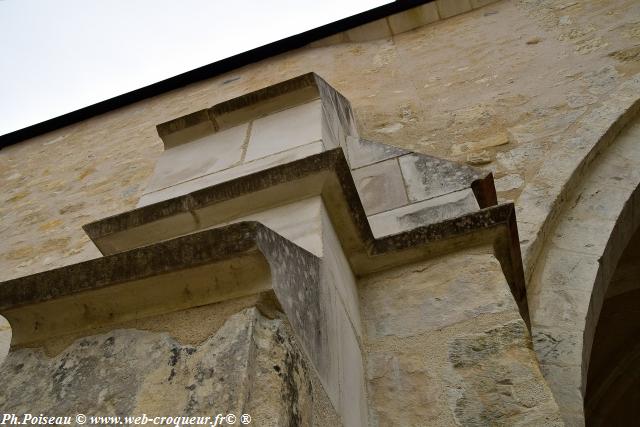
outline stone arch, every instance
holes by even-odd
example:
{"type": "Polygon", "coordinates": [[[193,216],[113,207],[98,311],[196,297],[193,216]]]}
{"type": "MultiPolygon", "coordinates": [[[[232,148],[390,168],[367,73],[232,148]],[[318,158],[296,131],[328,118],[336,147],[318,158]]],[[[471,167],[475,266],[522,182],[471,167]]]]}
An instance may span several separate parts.
{"type": "Polygon", "coordinates": [[[587,166],[581,180],[567,196],[557,215],[557,219],[547,233],[527,287],[532,326],[533,343],[543,371],[560,407],[567,425],[584,425],[584,401],[591,350],[600,313],[608,285],[624,250],[640,222],[640,170],[637,166],[640,161],[640,116],[636,116],[614,140],[600,151],[587,166]]]}
{"type": "Polygon", "coordinates": [[[0,365],[3,363],[9,351],[12,337],[12,331],[11,326],[6,318],[0,315],[0,365]]]}
{"type": "Polygon", "coordinates": [[[600,310],[590,353],[585,355],[588,359],[588,372],[584,402],[586,426],[628,425],[630,420],[634,420],[640,417],[640,408],[637,404],[640,400],[640,318],[640,227],[637,227],[621,257],[610,281],[600,310]]]}

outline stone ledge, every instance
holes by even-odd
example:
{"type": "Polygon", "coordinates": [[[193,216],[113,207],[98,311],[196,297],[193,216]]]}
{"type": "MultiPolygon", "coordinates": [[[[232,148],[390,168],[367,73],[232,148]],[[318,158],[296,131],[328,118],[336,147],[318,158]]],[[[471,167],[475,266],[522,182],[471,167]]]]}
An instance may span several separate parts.
{"type": "Polygon", "coordinates": [[[529,320],[513,204],[502,204],[379,239],[374,238],[357,193],[349,167],[339,148],[227,182],[183,196],[111,217],[85,226],[85,230],[100,248],[122,247],[105,257],[17,279],[0,284],[0,309],[7,310],[28,304],[35,304],[78,293],[230,259],[242,257],[251,252],[257,253],[256,235],[275,234],[282,243],[304,250],[257,223],[240,223],[198,232],[202,219],[221,212],[229,203],[247,206],[247,199],[255,205],[279,203],[274,196],[287,189],[286,200],[292,200],[291,190],[300,191],[299,197],[309,196],[309,191],[321,195],[354,274],[362,275],[481,243],[493,243],[510,286],[524,318],[529,320]],[[192,229],[178,226],[180,221],[193,221],[192,229]],[[312,182],[313,186],[300,184],[312,182]]]}

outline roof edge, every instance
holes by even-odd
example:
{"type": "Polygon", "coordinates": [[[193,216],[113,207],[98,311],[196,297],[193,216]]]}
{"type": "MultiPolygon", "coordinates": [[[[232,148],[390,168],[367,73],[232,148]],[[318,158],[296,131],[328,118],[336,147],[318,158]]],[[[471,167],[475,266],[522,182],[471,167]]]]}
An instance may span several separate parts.
{"type": "Polygon", "coordinates": [[[67,126],[146,99],[155,96],[204,80],[289,51],[303,47],[313,42],[367,23],[419,6],[436,1],[434,0],[398,0],[369,10],[250,50],[232,56],[143,87],[47,120],[0,136],[0,149],[67,126]]]}

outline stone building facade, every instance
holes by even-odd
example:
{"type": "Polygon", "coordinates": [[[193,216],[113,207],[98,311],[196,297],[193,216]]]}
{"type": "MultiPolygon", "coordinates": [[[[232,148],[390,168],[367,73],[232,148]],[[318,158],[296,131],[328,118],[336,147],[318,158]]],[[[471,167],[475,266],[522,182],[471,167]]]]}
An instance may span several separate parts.
{"type": "Polygon", "coordinates": [[[0,408],[4,414],[74,416],[205,416],[250,414],[253,425],[437,426],[532,425],[631,425],[640,407],[640,192],[640,3],[632,0],[514,0],[510,1],[440,0],[408,7],[291,50],[9,145],[0,150],[0,280],[0,378],[0,408]]]}

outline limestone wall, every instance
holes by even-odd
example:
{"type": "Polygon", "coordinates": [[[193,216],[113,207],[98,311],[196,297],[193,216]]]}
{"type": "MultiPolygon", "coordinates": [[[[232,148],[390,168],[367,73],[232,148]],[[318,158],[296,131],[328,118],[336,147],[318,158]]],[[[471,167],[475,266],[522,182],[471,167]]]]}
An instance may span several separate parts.
{"type": "MultiPolygon", "coordinates": [[[[609,100],[608,112],[626,108],[619,95],[633,93],[632,80],[640,67],[634,48],[640,38],[638,3],[631,0],[613,0],[577,3],[558,1],[504,1],[389,38],[297,50],[200,83],[186,87],[3,149],[0,153],[0,268],[0,278],[4,280],[99,256],[80,227],[84,224],[134,207],[149,179],[163,145],[155,130],[155,125],[308,71],[317,72],[351,101],[363,136],[389,144],[447,158],[469,162],[494,171],[500,198],[515,199],[522,211],[536,210],[523,233],[534,235],[560,189],[534,180],[551,150],[563,150],[580,130],[588,128],[595,139],[612,120],[604,116],[602,126],[593,130],[594,119],[603,116],[599,109],[609,100]],[[519,197],[529,182],[533,185],[524,199],[519,197]]],[[[569,180],[561,176],[554,181],[569,180]]]]}
{"type": "Polygon", "coordinates": [[[200,417],[231,413],[235,415],[248,414],[260,425],[278,426],[287,425],[316,426],[341,423],[308,360],[299,347],[287,321],[271,309],[263,313],[255,306],[258,298],[250,297],[124,324],[83,336],[67,336],[35,343],[29,348],[14,349],[0,367],[0,375],[4,378],[0,399],[0,412],[15,414],[46,414],[50,416],[70,416],[74,426],[76,413],[91,416],[132,416],[165,417],[188,416],[200,417]]]}
{"type": "MultiPolygon", "coordinates": [[[[528,280],[546,255],[558,218],[568,211],[566,199],[577,201],[598,152],[607,147],[638,109],[640,88],[640,3],[630,0],[570,2],[557,0],[503,1],[411,31],[368,41],[334,41],[287,53],[209,80],[197,83],[0,150],[0,281],[22,276],[101,256],[80,227],[84,224],[134,208],[147,185],[163,147],[155,125],[312,70],[350,99],[361,136],[402,148],[463,162],[494,172],[499,199],[516,202],[521,247],[528,280]]],[[[476,423],[488,419],[522,425],[559,423],[557,408],[530,348],[530,339],[496,260],[487,247],[358,279],[363,331],[356,339],[364,354],[370,422],[388,426],[400,412],[407,425],[426,418],[434,424],[476,423]]],[[[70,338],[45,354],[52,343],[42,343],[41,349],[20,349],[11,353],[1,370],[13,370],[11,377],[19,381],[21,360],[27,360],[44,379],[59,368],[66,374],[64,357],[108,358],[107,342],[134,339],[159,348],[151,359],[157,361],[185,351],[183,381],[189,381],[201,362],[197,346],[186,347],[166,326],[161,332],[111,331],[78,340],[70,338]]],[[[169,393],[171,368],[139,367],[141,389],[126,391],[128,404],[134,400],[153,406],[144,393],[169,393]],[[154,380],[167,374],[168,388],[157,389],[154,380]]],[[[234,334],[251,324],[269,332],[285,326],[250,309],[233,309],[223,318],[235,323],[234,334]]],[[[576,364],[571,366],[571,403],[580,407],[583,347],[580,339],[565,343],[576,364]]],[[[535,299],[531,317],[557,325],[568,305],[553,306],[535,299]]],[[[581,291],[580,323],[593,310],[589,283],[581,291]]],[[[536,295],[554,295],[554,277],[533,282],[536,295]]],[[[62,402],[58,383],[40,384],[53,393],[43,401],[52,408],[62,402]]],[[[26,398],[15,382],[6,389],[17,412],[26,398]]],[[[229,402],[261,408],[251,397],[231,396],[229,402]]],[[[293,359],[295,351],[279,345],[275,357],[293,359]]],[[[200,325],[196,330],[210,332],[197,341],[200,347],[218,332],[200,325]]],[[[282,377],[268,384],[267,390],[287,390],[282,377]]],[[[182,411],[190,398],[184,391],[173,403],[182,411]]],[[[82,381],[82,362],[68,381],[82,381]]],[[[579,410],[564,419],[581,426],[579,410]]],[[[563,410],[562,387],[552,388],[563,410]]],[[[280,408],[276,402],[266,402],[263,408],[280,408]]],[[[89,396],[106,400],[93,390],[86,390],[89,396]]],[[[315,381],[311,372],[300,387],[315,381]]],[[[569,333],[582,338],[583,328],[569,333]]],[[[598,180],[613,176],[609,169],[598,180]]],[[[223,360],[208,360],[212,367],[223,360]]],[[[119,396],[108,401],[118,406],[119,396]]],[[[129,328],[146,329],[136,323],[129,328]]]]}
{"type": "Polygon", "coordinates": [[[417,263],[364,278],[359,282],[363,321],[366,330],[367,370],[372,425],[420,425],[439,426],[462,425],[549,426],[562,425],[556,404],[540,372],[525,324],[520,316],[499,265],[490,248],[481,247],[424,262],[417,263]]]}

